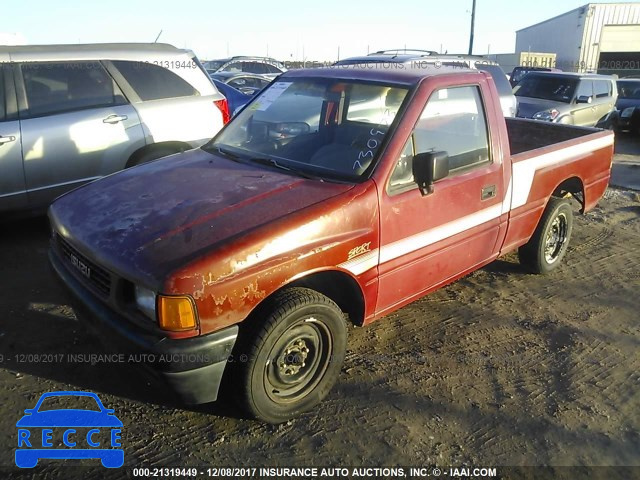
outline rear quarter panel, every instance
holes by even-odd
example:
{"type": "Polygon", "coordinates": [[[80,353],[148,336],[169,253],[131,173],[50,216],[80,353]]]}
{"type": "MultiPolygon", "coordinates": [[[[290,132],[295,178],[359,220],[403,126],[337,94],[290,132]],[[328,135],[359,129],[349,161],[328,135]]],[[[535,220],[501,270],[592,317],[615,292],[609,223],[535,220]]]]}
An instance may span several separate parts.
{"type": "Polygon", "coordinates": [[[586,136],[518,154],[512,156],[512,201],[509,227],[502,251],[504,253],[525,243],[532,235],[550,197],[560,184],[568,179],[577,178],[584,186],[584,212],[591,210],[603,195],[609,182],[614,145],[614,134],[608,131],[601,131],[586,136]]]}

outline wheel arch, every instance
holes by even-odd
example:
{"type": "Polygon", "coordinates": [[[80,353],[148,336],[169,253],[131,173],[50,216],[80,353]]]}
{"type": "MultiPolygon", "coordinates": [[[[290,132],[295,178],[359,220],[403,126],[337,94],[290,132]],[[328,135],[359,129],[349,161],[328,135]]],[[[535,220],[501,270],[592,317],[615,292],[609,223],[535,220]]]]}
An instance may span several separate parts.
{"type": "Polygon", "coordinates": [[[335,302],[341,310],[347,314],[349,322],[355,325],[363,325],[365,313],[365,300],[363,291],[355,278],[343,271],[332,269],[312,272],[291,279],[262,299],[259,303],[254,306],[244,323],[248,320],[250,324],[255,322],[255,315],[259,316],[265,304],[273,297],[284,290],[296,287],[308,288],[318,292],[335,302]]]}
{"type": "Polygon", "coordinates": [[[178,153],[194,148],[186,142],[178,141],[166,141],[164,142],[152,143],[141,147],[132,153],[126,163],[126,168],[136,165],[141,158],[153,152],[163,150],[169,150],[173,153],[178,153]]]}
{"type": "Polygon", "coordinates": [[[563,198],[569,194],[580,203],[580,213],[584,213],[586,199],[585,195],[584,182],[579,176],[572,176],[572,177],[565,179],[556,186],[551,195],[552,197],[563,198]]]}
{"type": "Polygon", "coordinates": [[[282,289],[292,287],[305,287],[319,292],[334,301],[343,312],[347,313],[350,322],[356,325],[362,325],[364,320],[365,312],[365,300],[363,292],[356,279],[347,273],[337,270],[326,270],[315,272],[295,279],[281,288],[282,289]]]}

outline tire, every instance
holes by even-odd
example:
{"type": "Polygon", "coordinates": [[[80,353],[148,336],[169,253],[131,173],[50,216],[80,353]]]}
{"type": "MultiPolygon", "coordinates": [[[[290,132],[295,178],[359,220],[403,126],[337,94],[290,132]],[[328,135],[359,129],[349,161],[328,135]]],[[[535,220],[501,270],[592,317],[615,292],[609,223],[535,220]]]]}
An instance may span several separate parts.
{"type": "Polygon", "coordinates": [[[237,391],[246,410],[253,417],[268,423],[281,423],[311,409],[323,400],[338,378],[346,351],[347,329],[344,314],[334,302],[327,297],[313,290],[305,288],[289,288],[269,299],[252,320],[261,322],[254,329],[248,328],[244,333],[247,338],[240,338],[247,358],[240,355],[240,362],[235,364],[237,375],[237,391]]]}
{"type": "Polygon", "coordinates": [[[179,153],[179,151],[174,148],[164,147],[160,147],[158,148],[152,149],[145,153],[139,157],[130,159],[125,168],[128,168],[143,164],[172,154],[179,153]]]}
{"type": "Polygon", "coordinates": [[[553,271],[558,267],[566,253],[572,232],[573,220],[573,213],[569,200],[551,197],[531,239],[518,250],[520,263],[533,273],[543,274],[553,271]]]}

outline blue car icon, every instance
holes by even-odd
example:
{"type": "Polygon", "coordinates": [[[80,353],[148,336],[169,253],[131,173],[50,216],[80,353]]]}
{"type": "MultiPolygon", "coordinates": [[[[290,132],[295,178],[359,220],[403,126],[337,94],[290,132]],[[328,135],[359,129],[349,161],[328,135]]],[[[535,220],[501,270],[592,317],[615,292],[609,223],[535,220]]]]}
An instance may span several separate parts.
{"type": "Polygon", "coordinates": [[[118,468],[124,464],[124,453],[120,441],[122,423],[114,414],[114,410],[105,408],[97,395],[91,392],[60,391],[46,393],[42,395],[33,409],[25,409],[25,415],[15,424],[18,428],[18,447],[15,452],[15,464],[21,468],[34,468],[40,459],[100,459],[103,466],[109,468],[118,468]],[[81,397],[85,404],[89,402],[91,409],[71,409],[67,408],[49,409],[41,409],[43,402],[48,399],[61,400],[55,397],[68,397],[63,400],[68,403],[71,397],[81,397]],[[62,442],[66,448],[54,448],[53,441],[62,442]],[[96,409],[91,398],[95,401],[96,409]]]}

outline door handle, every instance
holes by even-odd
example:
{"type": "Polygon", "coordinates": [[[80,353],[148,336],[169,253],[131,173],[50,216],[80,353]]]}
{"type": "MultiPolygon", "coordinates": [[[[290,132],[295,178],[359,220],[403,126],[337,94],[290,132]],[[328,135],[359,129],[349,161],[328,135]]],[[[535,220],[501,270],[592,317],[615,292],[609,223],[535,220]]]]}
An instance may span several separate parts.
{"type": "Polygon", "coordinates": [[[0,145],[4,145],[3,144],[15,141],[15,136],[0,136],[0,145]]]}
{"type": "Polygon", "coordinates": [[[481,200],[486,200],[492,198],[496,196],[496,186],[494,185],[490,185],[482,188],[481,195],[481,200]]]}
{"type": "Polygon", "coordinates": [[[125,115],[119,115],[113,114],[103,119],[103,123],[112,124],[114,124],[127,120],[128,117],[125,115]]]}

